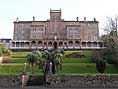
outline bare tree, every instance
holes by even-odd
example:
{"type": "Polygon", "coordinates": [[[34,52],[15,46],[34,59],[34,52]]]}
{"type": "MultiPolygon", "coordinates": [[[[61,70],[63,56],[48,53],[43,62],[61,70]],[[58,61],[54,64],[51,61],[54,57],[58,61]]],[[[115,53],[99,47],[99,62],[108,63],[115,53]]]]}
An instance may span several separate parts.
{"type": "Polygon", "coordinates": [[[115,18],[109,17],[107,17],[107,19],[104,30],[107,34],[113,36],[117,36],[118,22],[117,23],[118,19],[118,16],[116,14],[115,18]]]}
{"type": "Polygon", "coordinates": [[[118,65],[118,41],[117,32],[118,24],[117,26],[118,22],[117,24],[118,18],[117,14],[115,17],[115,19],[114,19],[111,17],[107,17],[106,27],[105,25],[104,30],[105,32],[106,30],[107,35],[108,36],[102,39],[106,45],[106,47],[103,51],[102,49],[102,58],[106,60],[111,63],[114,63],[118,65]]]}

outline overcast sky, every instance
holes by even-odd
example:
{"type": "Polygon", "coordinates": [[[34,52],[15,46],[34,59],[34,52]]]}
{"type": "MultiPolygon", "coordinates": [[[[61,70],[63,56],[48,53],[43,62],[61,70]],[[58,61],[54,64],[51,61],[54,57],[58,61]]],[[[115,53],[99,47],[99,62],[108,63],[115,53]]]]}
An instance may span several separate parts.
{"type": "Polygon", "coordinates": [[[13,23],[16,19],[18,16],[20,22],[21,21],[28,21],[32,20],[32,17],[35,16],[36,20],[45,20],[49,19],[49,13],[50,9],[55,9],[53,10],[60,9],[61,7],[62,13],[62,19],[69,20],[76,20],[76,17],[79,17],[80,20],[83,20],[83,17],[87,17],[87,20],[93,20],[93,18],[96,18],[99,22],[99,24],[100,34],[104,34],[101,28],[103,28],[104,22],[105,24],[106,18],[107,16],[112,17],[110,16],[114,17],[117,13],[118,16],[118,0],[0,0],[0,38],[13,38],[13,31],[14,27],[13,23]]]}

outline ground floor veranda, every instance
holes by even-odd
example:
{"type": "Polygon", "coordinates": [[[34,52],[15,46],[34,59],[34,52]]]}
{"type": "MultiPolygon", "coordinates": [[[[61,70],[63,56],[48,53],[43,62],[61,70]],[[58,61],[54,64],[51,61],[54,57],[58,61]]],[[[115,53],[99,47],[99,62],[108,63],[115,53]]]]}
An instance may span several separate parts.
{"type": "Polygon", "coordinates": [[[33,40],[31,41],[12,41],[10,44],[10,49],[50,49],[54,47],[54,45],[57,45],[57,48],[62,49],[99,49],[104,47],[104,46],[103,42],[99,41],[87,41],[73,40],[39,40],[37,41],[33,40]]]}

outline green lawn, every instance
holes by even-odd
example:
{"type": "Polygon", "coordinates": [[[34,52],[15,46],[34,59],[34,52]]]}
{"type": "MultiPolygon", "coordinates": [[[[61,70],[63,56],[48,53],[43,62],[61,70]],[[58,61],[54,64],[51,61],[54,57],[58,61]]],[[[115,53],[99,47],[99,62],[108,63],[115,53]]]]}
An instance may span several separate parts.
{"type": "Polygon", "coordinates": [[[23,63],[27,62],[26,59],[27,58],[12,58],[12,62],[10,63],[23,63]]]}
{"type": "MultiPolygon", "coordinates": [[[[74,51],[65,51],[65,55],[75,52],[79,52],[81,54],[85,55],[85,58],[65,58],[64,56],[63,61],[65,63],[89,63],[93,62],[91,59],[92,51],[88,50],[86,51],[84,50],[80,51],[82,50],[76,51],[78,50],[74,51]]],[[[26,62],[26,55],[32,53],[30,52],[13,52],[12,57],[12,63],[22,63],[26,62]]]]}
{"type": "MultiPolygon", "coordinates": [[[[60,71],[60,74],[97,74],[98,73],[95,66],[95,63],[65,63],[64,62],[62,71],[60,71]]],[[[11,63],[9,64],[0,64],[0,74],[22,74],[23,70],[24,64],[20,63],[13,63],[15,64],[11,63]]],[[[106,74],[118,74],[118,71],[116,67],[115,69],[115,66],[108,64],[107,63],[107,67],[105,73],[106,74]]],[[[36,73],[37,74],[42,74],[42,70],[40,69],[37,68],[39,67],[35,67],[36,73]]],[[[31,68],[30,66],[29,73],[31,73],[31,68]]]]}
{"type": "Polygon", "coordinates": [[[25,55],[32,53],[30,52],[12,52],[12,58],[22,58],[27,56],[25,55]]]}
{"type": "Polygon", "coordinates": [[[9,63],[11,64],[0,64],[0,74],[21,74],[23,70],[23,65],[25,64],[19,64],[21,63],[17,64],[9,63]]]}
{"type": "Polygon", "coordinates": [[[63,58],[63,63],[93,63],[93,61],[89,58],[63,58]]]}
{"type": "Polygon", "coordinates": [[[93,63],[92,59],[91,59],[93,52],[94,51],[88,50],[73,50],[75,51],[71,50],[73,51],[65,51],[65,55],[72,54],[70,53],[75,53],[79,52],[79,54],[84,55],[86,56],[83,58],[66,58],[64,55],[63,59],[63,63],[93,63]]]}
{"type": "Polygon", "coordinates": [[[30,52],[13,52],[12,55],[12,62],[10,63],[25,63],[26,61],[26,55],[32,53],[30,52]]]}
{"type": "MultiPolygon", "coordinates": [[[[64,56],[63,61],[63,70],[59,72],[61,73],[59,74],[96,74],[98,73],[96,69],[95,62],[94,64],[92,60],[91,59],[91,58],[93,51],[89,50],[81,50],[77,51],[78,50],[74,51],[65,51],[65,55],[69,54],[73,52],[79,52],[81,54],[85,55],[85,58],[65,58],[64,56]]],[[[4,64],[0,64],[0,74],[21,74],[23,71],[24,64],[26,61],[26,55],[32,52],[13,52],[12,58],[12,62],[7,64],[8,63],[4,64]]],[[[107,67],[105,71],[106,74],[115,74],[117,73],[118,75],[118,71],[117,69],[114,65],[108,64],[107,63],[107,67]]],[[[36,74],[42,74],[42,70],[40,68],[39,70],[37,66],[35,69],[36,70],[36,74]]],[[[29,69],[29,73],[31,73],[31,70],[30,70],[29,69]]],[[[30,68],[31,69],[31,66],[30,68]]]]}
{"type": "MultiPolygon", "coordinates": [[[[64,63],[63,66],[63,71],[62,69],[61,74],[95,74],[99,72],[96,70],[96,64],[94,63],[64,63]]],[[[113,74],[111,73],[116,74],[117,73],[118,75],[118,71],[116,67],[115,69],[115,66],[108,64],[107,65],[105,72],[107,74],[113,74]]]]}
{"type": "MultiPolygon", "coordinates": [[[[22,74],[23,73],[24,65],[23,63],[8,63],[6,64],[0,64],[0,74],[22,74]]],[[[37,68],[39,67],[35,67],[36,74],[42,74],[42,70],[40,69],[37,68]]],[[[28,68],[28,73],[32,74],[31,73],[31,65],[29,69],[28,68]]]]}

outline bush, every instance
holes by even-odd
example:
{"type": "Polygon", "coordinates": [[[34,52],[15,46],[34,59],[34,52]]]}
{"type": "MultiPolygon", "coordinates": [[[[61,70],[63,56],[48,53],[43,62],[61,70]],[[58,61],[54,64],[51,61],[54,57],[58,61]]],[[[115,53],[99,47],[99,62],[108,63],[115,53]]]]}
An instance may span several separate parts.
{"type": "Polygon", "coordinates": [[[106,68],[106,64],[104,60],[100,59],[101,60],[96,60],[96,70],[97,68],[98,72],[103,73],[104,73],[104,72],[106,68]]]}
{"type": "Polygon", "coordinates": [[[0,47],[0,56],[2,56],[2,49],[0,47]]]}
{"type": "Polygon", "coordinates": [[[92,60],[96,62],[96,69],[99,71],[97,72],[104,73],[105,69],[106,69],[106,65],[105,61],[102,56],[102,54],[101,56],[102,52],[98,50],[94,51],[93,55],[92,60]]]}
{"type": "Polygon", "coordinates": [[[11,57],[9,56],[3,56],[2,64],[3,63],[10,63],[11,61],[11,57]]]}
{"type": "Polygon", "coordinates": [[[2,56],[1,62],[3,63],[7,63],[11,62],[11,57],[12,53],[11,50],[10,50],[6,48],[5,48],[3,44],[0,44],[0,56],[2,56]]]}

